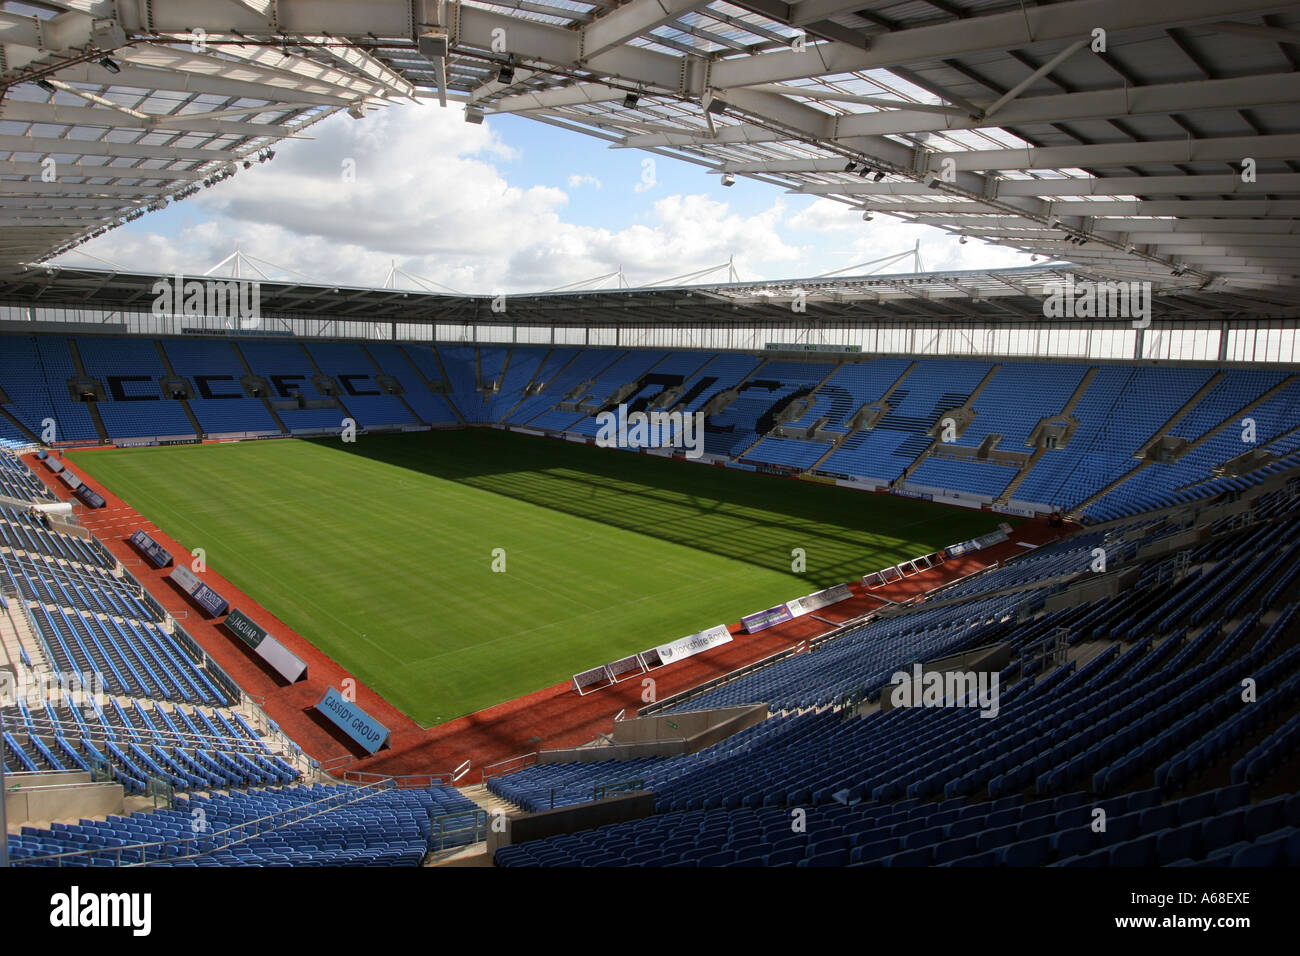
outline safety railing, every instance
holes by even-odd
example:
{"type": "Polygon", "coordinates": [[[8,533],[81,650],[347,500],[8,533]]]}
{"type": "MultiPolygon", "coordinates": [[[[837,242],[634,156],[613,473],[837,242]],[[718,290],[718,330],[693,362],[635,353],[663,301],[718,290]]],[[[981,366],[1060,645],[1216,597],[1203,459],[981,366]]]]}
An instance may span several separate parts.
{"type": "Polygon", "coordinates": [[[525,754],[519,755],[487,765],[480,770],[480,782],[484,782],[491,777],[501,776],[519,769],[536,764],[538,760],[538,752],[532,752],[525,754]]]}
{"type": "Polygon", "coordinates": [[[488,829],[488,811],[481,809],[430,817],[429,852],[437,852],[454,847],[486,841],[488,829]]]}
{"type": "Polygon", "coordinates": [[[394,788],[386,779],[366,786],[336,792],[316,801],[284,809],[257,819],[240,823],[212,833],[203,832],[205,816],[192,815],[193,836],[112,847],[101,847],[34,857],[11,859],[11,866],[141,866],[164,861],[170,862],[204,856],[346,806],[356,805],[394,788]]]}
{"type": "Polygon", "coordinates": [[[427,789],[431,787],[448,785],[454,775],[450,772],[403,775],[395,776],[365,771],[345,771],[341,778],[347,782],[362,784],[371,784],[381,781],[390,781],[396,789],[427,789]]]}
{"type": "Polygon", "coordinates": [[[617,794],[634,792],[645,789],[645,780],[638,778],[634,778],[598,784],[593,787],[593,800],[598,801],[617,794]]]}

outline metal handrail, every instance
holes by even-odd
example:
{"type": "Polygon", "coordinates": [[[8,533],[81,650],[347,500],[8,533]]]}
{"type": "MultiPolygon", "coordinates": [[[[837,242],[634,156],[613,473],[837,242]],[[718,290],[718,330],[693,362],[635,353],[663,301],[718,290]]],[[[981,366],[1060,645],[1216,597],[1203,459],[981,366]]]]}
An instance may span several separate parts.
{"type": "Polygon", "coordinates": [[[381,773],[354,770],[344,772],[342,779],[346,781],[355,781],[359,783],[371,783],[388,780],[398,789],[427,789],[433,786],[445,786],[452,775],[446,772],[400,775],[395,776],[381,773]],[[417,781],[426,781],[421,784],[417,781]]]}
{"type": "Polygon", "coordinates": [[[645,789],[645,779],[637,778],[630,778],[625,780],[611,781],[606,783],[593,785],[593,801],[603,800],[607,795],[625,792],[632,792],[645,789]]]}
{"type": "Polygon", "coordinates": [[[74,734],[95,743],[118,739],[111,731],[116,731],[138,743],[142,742],[157,746],[188,747],[208,747],[258,755],[267,754],[266,741],[226,735],[206,736],[160,729],[134,728],[112,724],[102,724],[84,729],[73,719],[64,724],[56,725],[47,718],[33,716],[19,729],[28,733],[47,734],[74,734]]]}
{"type": "Polygon", "coordinates": [[[538,752],[532,752],[512,757],[487,765],[480,770],[480,778],[481,782],[485,781],[489,776],[496,775],[504,775],[505,771],[502,771],[498,774],[491,774],[488,772],[500,767],[519,761],[526,761],[531,757],[535,762],[538,757],[538,752]]]}
{"type": "Polygon", "coordinates": [[[447,849],[447,836],[468,832],[472,834],[471,844],[486,840],[488,825],[488,811],[479,808],[439,815],[430,818],[430,832],[428,846],[430,853],[447,849]],[[474,819],[470,827],[453,828],[448,826],[449,822],[461,821],[471,814],[474,819]]]}
{"type": "Polygon", "coordinates": [[[327,770],[355,763],[357,758],[351,754],[344,754],[321,762],[320,763],[321,768],[327,770]]]}
{"type": "Polygon", "coordinates": [[[26,603],[26,599],[19,592],[17,600],[8,603],[10,607],[18,606],[30,632],[36,636],[40,643],[43,654],[48,667],[56,673],[61,673],[46,636],[42,630],[37,626],[36,621],[26,603]]]}
{"type": "Polygon", "coordinates": [[[185,859],[206,855],[217,849],[224,848],[338,808],[353,805],[390,789],[384,785],[386,780],[331,795],[320,800],[290,808],[208,834],[114,847],[102,847],[10,861],[13,865],[28,866],[58,860],[57,866],[62,868],[64,859],[82,858],[111,854],[115,857],[114,867],[122,867],[122,853],[140,852],[140,860],[128,862],[125,866],[138,866],[163,860],[185,859]],[[253,832],[198,851],[173,855],[159,849],[170,846],[191,846],[204,841],[218,841],[221,837],[254,827],[253,832]],[[159,848],[157,854],[151,862],[148,854],[152,848],[159,848]]]}

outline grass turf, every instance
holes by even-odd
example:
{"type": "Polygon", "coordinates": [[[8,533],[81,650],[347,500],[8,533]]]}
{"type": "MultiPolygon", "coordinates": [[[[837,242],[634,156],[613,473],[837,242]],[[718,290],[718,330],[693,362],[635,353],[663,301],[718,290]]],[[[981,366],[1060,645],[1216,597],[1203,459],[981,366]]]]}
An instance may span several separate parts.
{"type": "Polygon", "coordinates": [[[289,440],[74,453],[75,462],[188,548],[204,547],[207,563],[413,718],[429,726],[565,680],[576,672],[991,530],[1002,516],[610,450],[488,429],[361,437],[357,442],[289,440]],[[806,552],[806,571],[792,571],[792,549],[806,552]],[[493,571],[494,555],[502,553],[506,571],[493,571]]]}

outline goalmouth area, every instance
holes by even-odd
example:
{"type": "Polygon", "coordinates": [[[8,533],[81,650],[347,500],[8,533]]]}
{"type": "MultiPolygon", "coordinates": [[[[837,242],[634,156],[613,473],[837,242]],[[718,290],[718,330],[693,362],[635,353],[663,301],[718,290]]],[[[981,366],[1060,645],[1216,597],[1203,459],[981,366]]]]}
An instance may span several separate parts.
{"type": "Polygon", "coordinates": [[[322,439],[72,452],[76,466],[112,491],[239,588],[423,727],[439,724],[565,681],[573,673],[686,635],[993,530],[1006,516],[486,429],[360,437],[355,443],[322,439]]]}

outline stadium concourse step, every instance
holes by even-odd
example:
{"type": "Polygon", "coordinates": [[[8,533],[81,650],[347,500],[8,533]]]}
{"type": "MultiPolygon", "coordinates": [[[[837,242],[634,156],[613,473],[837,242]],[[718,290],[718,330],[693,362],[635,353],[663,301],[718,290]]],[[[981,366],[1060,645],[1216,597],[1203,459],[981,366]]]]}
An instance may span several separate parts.
{"type": "MultiPolygon", "coordinates": [[[[453,385],[452,380],[447,371],[437,347],[435,344],[429,344],[429,348],[433,355],[446,389],[443,397],[449,407],[456,415],[459,421],[464,425],[465,421],[463,414],[452,399],[453,391],[453,385]]],[[[478,351],[476,348],[475,354],[477,362],[478,351]]]]}
{"type": "MultiPolygon", "coordinates": [[[[930,442],[912,462],[905,467],[894,483],[896,485],[909,480],[913,474],[925,460],[929,459],[934,450],[942,444],[941,432],[935,432],[930,442]]],[[[1002,368],[1001,363],[995,363],[989,369],[974,389],[966,398],[961,407],[968,408],[972,407],[985,387],[995,378],[1002,368]]],[[[931,427],[932,432],[942,421],[947,412],[943,411],[931,427]]]]}
{"type": "MultiPolygon", "coordinates": [[[[34,635],[27,619],[21,612],[15,612],[11,606],[0,612],[0,663],[17,676],[21,671],[19,666],[25,651],[31,663],[31,669],[37,672],[48,671],[50,668],[43,651],[41,641],[34,635]]],[[[6,595],[7,602],[13,600],[13,595],[6,595]]]]}
{"type": "MultiPolygon", "coordinates": [[[[179,402],[197,437],[201,439],[205,436],[205,432],[195,413],[187,399],[181,399],[179,402]]],[[[177,377],[173,366],[161,340],[155,340],[153,344],[161,362],[168,376],[173,378],[177,377]]]]}
{"type": "MultiPolygon", "coordinates": [[[[411,416],[412,420],[421,424],[426,425],[431,424],[423,419],[407,401],[404,395],[400,394],[395,396],[401,403],[406,412],[411,416]]],[[[360,346],[362,352],[371,363],[375,370],[377,375],[381,375],[385,374],[383,369],[363,342],[360,346]]]]}
{"type": "MultiPolygon", "coordinates": [[[[441,395],[445,402],[460,424],[465,424],[464,417],[452,398],[453,391],[450,379],[441,358],[433,344],[418,347],[427,347],[432,354],[439,370],[443,391],[434,393],[441,395]]],[[[408,362],[428,385],[433,385],[433,380],[425,372],[423,368],[412,358],[407,346],[399,343],[399,348],[406,354],[408,362]]]]}
{"type": "MultiPolygon", "coordinates": [[[[994,502],[1002,505],[1011,500],[1018,488],[1028,477],[1045,453],[1046,449],[1038,446],[1034,451],[1030,458],[994,502]]],[[[1098,366],[1091,366],[1085,373],[1073,393],[1060,412],[1050,417],[1057,418],[1068,418],[1072,416],[1073,411],[1081,400],[1099,371],[1098,366]]]]}
{"type": "Polygon", "coordinates": [[[429,867],[493,867],[494,865],[488,854],[486,842],[479,842],[463,847],[457,847],[430,853],[422,865],[429,867]]]}
{"type": "MultiPolygon", "coordinates": [[[[299,342],[300,348],[316,375],[322,378],[328,378],[318,363],[305,342],[299,342]]],[[[343,401],[341,394],[335,394],[331,396],[342,415],[355,423],[357,419],[343,401]]]]}
{"type": "MultiPolygon", "coordinates": [[[[487,843],[484,841],[461,847],[454,847],[430,853],[422,865],[430,867],[491,867],[493,863],[487,852],[487,843]]],[[[484,783],[459,788],[459,792],[487,812],[489,821],[498,813],[511,817],[521,817],[531,815],[512,803],[491,792],[484,783]]]]}
{"type": "MultiPolygon", "coordinates": [[[[107,444],[111,441],[96,403],[92,401],[84,403],[101,442],[107,444]]],[[[67,341],[67,346],[72,359],[74,369],[79,379],[89,378],[86,371],[76,340],[69,337],[67,341]]]]}
{"type": "MultiPolygon", "coordinates": [[[[1224,377],[1222,372],[1216,372],[1155,432],[1151,439],[1153,442],[1168,434],[1200,403],[1203,398],[1215,389],[1224,377]]],[[[1118,477],[1074,508],[1076,513],[1082,514],[1086,509],[1109,494],[1152,464],[1150,460],[1144,460],[1118,477]]],[[[1225,426],[1221,424],[1183,450],[1183,454],[1219,432],[1225,426]]]]}
{"type": "Polygon", "coordinates": [[[460,788],[460,794],[471,800],[490,815],[500,812],[510,816],[525,816],[529,814],[513,803],[500,797],[488,789],[486,782],[460,788]]]}
{"type": "MultiPolygon", "coordinates": [[[[519,398],[505,413],[499,416],[498,421],[503,422],[508,422],[514,413],[528,398],[531,387],[546,366],[554,352],[554,348],[548,348],[537,365],[532,375],[524,386],[519,392],[519,398]]],[[[576,353],[564,366],[566,368],[577,357],[576,353]]]]}
{"type": "MultiPolygon", "coordinates": [[[[1296,382],[1296,375],[1289,375],[1279,383],[1205,432],[1187,445],[1182,451],[1183,458],[1210,441],[1296,382]]],[[[1072,514],[1081,515],[1091,506],[1150,465],[1151,461],[1144,461],[1104,487],[1072,509],[1072,514]]],[[[1221,379],[1221,373],[1217,373],[1198,392],[1189,399],[1169,421],[1158,430],[1153,438],[1166,434],[1194,408],[1202,396],[1211,390],[1211,385],[1221,379]]]]}
{"type": "Polygon", "coordinates": [[[33,432],[6,408],[0,407],[0,420],[6,421],[19,433],[35,444],[41,444],[38,436],[33,432]]]}
{"type": "MultiPolygon", "coordinates": [[[[266,410],[270,417],[282,434],[286,435],[290,434],[290,430],[286,427],[271,403],[269,396],[263,395],[262,401],[266,410]]],[[[232,341],[230,345],[240,364],[243,368],[246,376],[253,377],[254,373],[238,342],[232,341]]]]}

